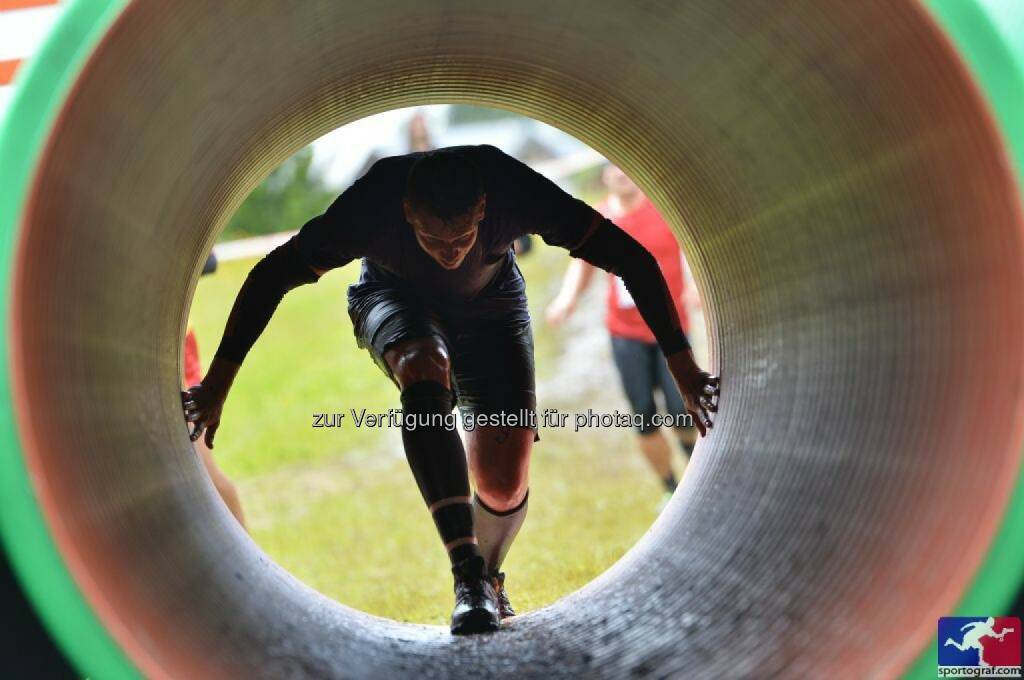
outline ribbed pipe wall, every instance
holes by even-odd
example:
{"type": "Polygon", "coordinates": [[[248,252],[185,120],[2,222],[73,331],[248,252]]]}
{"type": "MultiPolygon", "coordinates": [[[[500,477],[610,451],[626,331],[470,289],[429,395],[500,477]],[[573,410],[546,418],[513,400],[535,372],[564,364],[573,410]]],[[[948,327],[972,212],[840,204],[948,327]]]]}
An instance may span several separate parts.
{"type": "Polygon", "coordinates": [[[788,1],[588,2],[271,1],[140,0],[129,4],[88,60],[49,137],[22,217],[12,316],[12,372],[23,451],[59,549],[92,608],[132,661],[151,677],[434,677],[502,672],[539,676],[886,677],[906,669],[967,587],[996,529],[1020,463],[1024,369],[1024,226],[1011,175],[988,111],[949,43],[922,8],[911,2],[788,1]],[[687,249],[707,302],[714,364],[723,376],[719,425],[700,446],[676,500],[630,553],[593,584],[489,637],[454,639],[440,629],[382,621],[323,598],[275,565],[231,523],[190,451],[177,390],[184,309],[215,233],[259,180],[293,151],[339,125],[388,108],[457,101],[510,109],[559,126],[618,162],[650,193],[687,249]]]}

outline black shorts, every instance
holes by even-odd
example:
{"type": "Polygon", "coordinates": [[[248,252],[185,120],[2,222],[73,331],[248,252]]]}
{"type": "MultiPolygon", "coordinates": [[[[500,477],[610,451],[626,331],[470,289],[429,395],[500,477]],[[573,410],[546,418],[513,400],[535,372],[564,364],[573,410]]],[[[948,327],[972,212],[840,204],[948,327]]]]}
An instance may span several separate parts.
{"type": "MultiPolygon", "coordinates": [[[[674,423],[680,422],[687,413],[684,402],[662,352],[657,344],[611,335],[613,358],[619,374],[622,386],[634,414],[643,415],[642,422],[636,428],[641,435],[647,435],[659,431],[659,426],[654,423],[654,417],[658,412],[654,393],[659,390],[664,398],[666,416],[679,417],[667,419],[674,423]]],[[[678,429],[689,429],[686,425],[678,429]]]]}
{"type": "Polygon", "coordinates": [[[508,320],[490,318],[482,321],[451,313],[424,300],[411,291],[386,282],[369,281],[351,285],[348,289],[348,309],[358,346],[369,351],[376,364],[396,386],[400,386],[382,355],[394,344],[417,338],[436,337],[448,351],[451,365],[450,378],[463,422],[495,424],[511,423],[534,430],[534,442],[539,441],[536,412],[534,348],[531,326],[528,317],[524,322],[522,313],[510,314],[508,320]]]}

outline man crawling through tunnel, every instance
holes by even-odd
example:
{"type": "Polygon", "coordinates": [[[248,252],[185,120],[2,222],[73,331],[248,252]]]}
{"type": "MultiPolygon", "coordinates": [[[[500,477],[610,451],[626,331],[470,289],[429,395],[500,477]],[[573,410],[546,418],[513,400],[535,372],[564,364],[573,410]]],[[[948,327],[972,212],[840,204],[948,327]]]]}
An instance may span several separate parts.
{"type": "Polygon", "coordinates": [[[325,211],[255,265],[237,296],[210,369],[200,384],[182,393],[186,421],[194,424],[191,439],[202,437],[211,448],[234,377],[286,292],[361,257],[361,279],[348,289],[348,309],[356,339],[399,390],[403,416],[402,437],[407,460],[451,560],[456,604],[450,621],[453,635],[496,631],[502,618],[514,616],[500,567],[527,513],[529,459],[537,434],[533,341],[524,280],[514,257],[513,242],[529,233],[621,278],[655,336],[698,430],[705,435],[717,406],[720,380],[697,367],[666,283],[653,256],[616,225],[527,166],[491,145],[452,147],[380,159],[325,211]],[[464,418],[483,424],[467,430],[466,448],[450,416],[456,405],[464,418]]]}

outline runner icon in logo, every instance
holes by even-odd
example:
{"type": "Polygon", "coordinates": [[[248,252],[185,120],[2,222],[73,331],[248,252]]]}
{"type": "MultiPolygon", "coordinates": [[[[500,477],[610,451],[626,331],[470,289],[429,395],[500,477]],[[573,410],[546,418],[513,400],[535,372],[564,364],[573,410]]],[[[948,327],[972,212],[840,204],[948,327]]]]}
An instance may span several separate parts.
{"type": "Polygon", "coordinates": [[[984,621],[972,621],[962,626],[960,630],[965,632],[959,644],[951,637],[946,639],[944,646],[952,646],[962,652],[971,649],[977,649],[979,656],[979,665],[987,667],[991,665],[984,660],[984,648],[980,641],[982,638],[989,637],[1002,641],[1006,634],[1014,632],[1014,628],[1005,628],[998,633],[994,632],[995,618],[989,617],[984,621]]]}

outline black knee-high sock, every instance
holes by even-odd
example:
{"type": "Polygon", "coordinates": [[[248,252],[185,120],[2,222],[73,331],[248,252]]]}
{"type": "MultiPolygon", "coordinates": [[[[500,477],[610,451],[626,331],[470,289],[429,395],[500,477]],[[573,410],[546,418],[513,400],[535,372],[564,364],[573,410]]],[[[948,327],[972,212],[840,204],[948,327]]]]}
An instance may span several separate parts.
{"type": "Polygon", "coordinates": [[[473,529],[473,520],[466,454],[451,414],[454,404],[452,392],[441,383],[427,380],[408,385],[401,393],[403,412],[402,437],[407,459],[422,495],[432,514],[436,526],[453,564],[465,558],[479,554],[473,529]]]}

